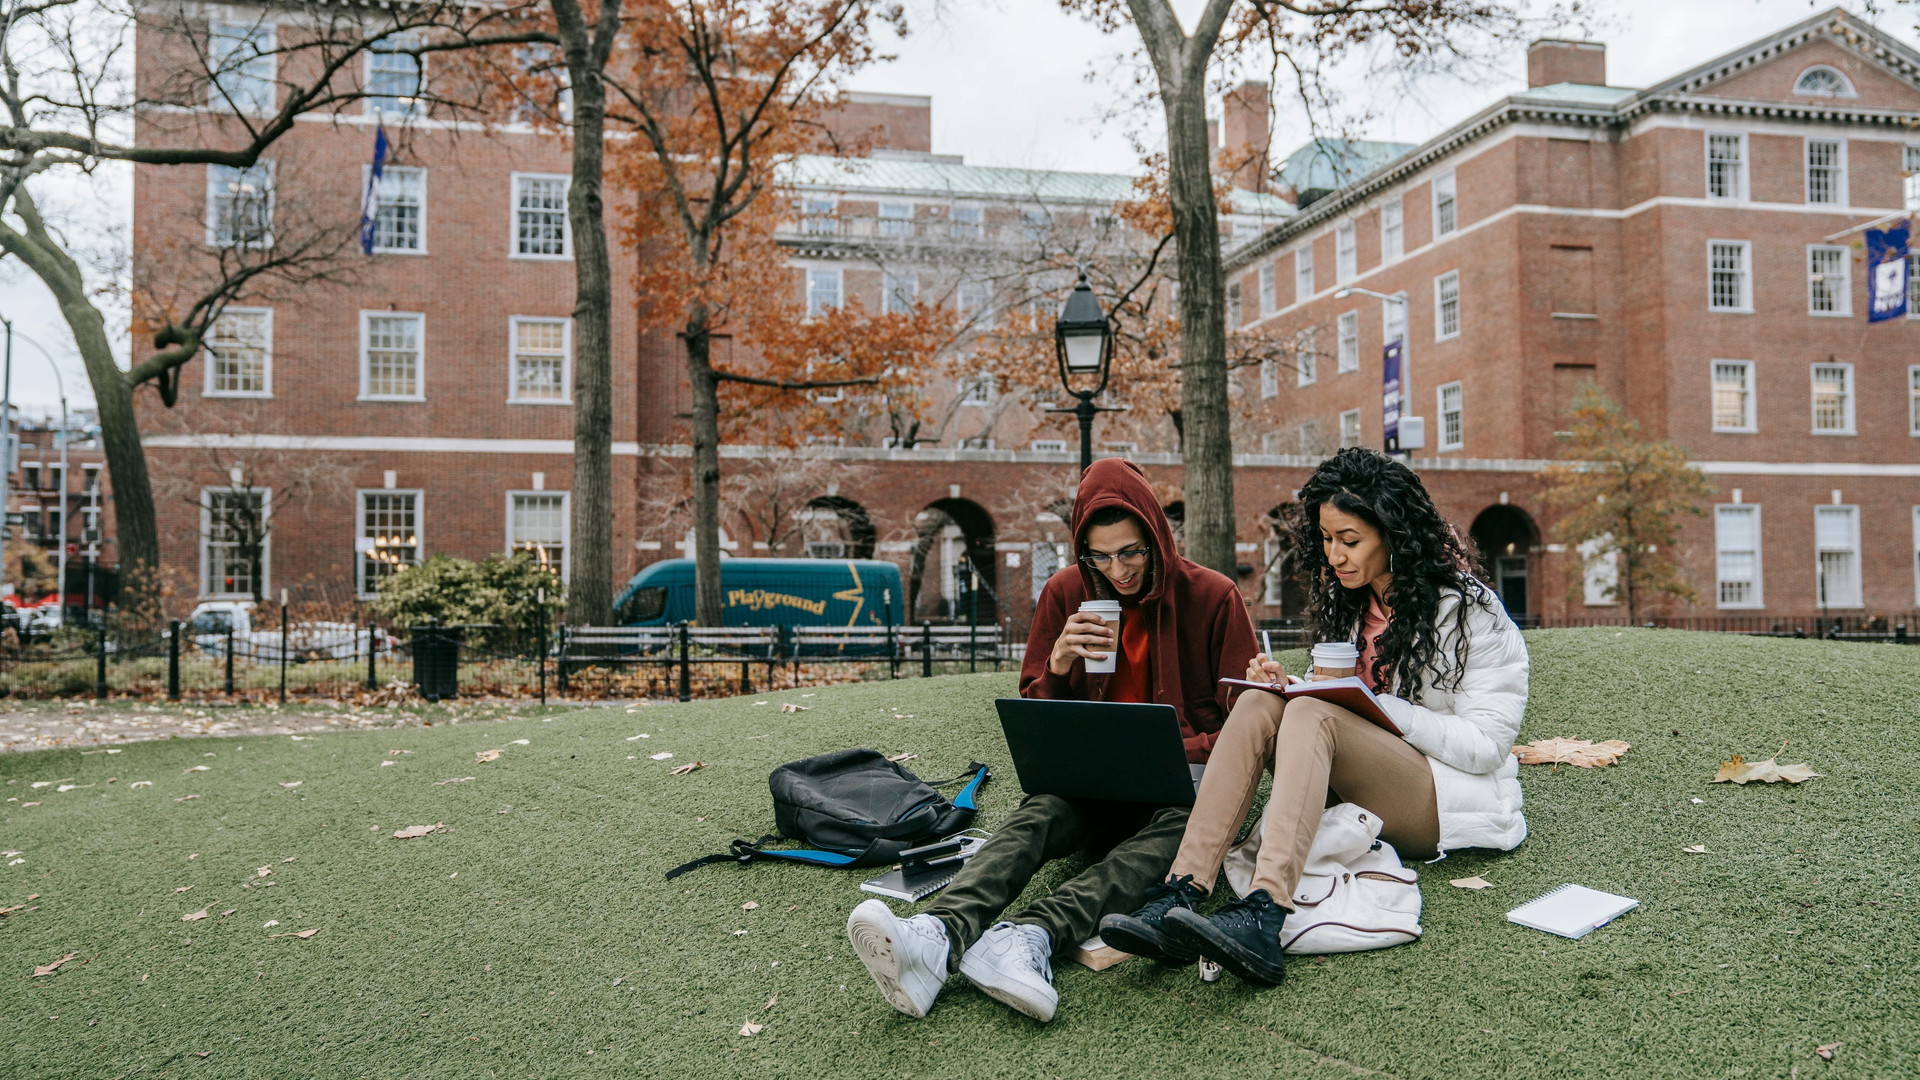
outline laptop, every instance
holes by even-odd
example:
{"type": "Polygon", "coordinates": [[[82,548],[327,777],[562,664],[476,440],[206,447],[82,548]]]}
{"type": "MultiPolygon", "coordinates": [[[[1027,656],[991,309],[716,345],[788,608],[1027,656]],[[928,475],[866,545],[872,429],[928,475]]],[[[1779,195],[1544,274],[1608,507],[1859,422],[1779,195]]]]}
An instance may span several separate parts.
{"type": "Polygon", "coordinates": [[[1192,805],[1203,766],[1188,765],[1176,710],[1167,705],[1014,698],[999,698],[996,705],[1020,785],[1027,794],[1050,794],[1069,798],[1185,806],[1192,805]]]}

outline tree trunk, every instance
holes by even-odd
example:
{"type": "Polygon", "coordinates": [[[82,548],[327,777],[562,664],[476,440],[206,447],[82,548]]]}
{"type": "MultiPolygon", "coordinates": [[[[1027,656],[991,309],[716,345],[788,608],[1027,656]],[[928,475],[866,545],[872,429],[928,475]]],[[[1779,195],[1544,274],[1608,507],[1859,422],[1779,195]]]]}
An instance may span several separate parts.
{"type": "MultiPolygon", "coordinates": [[[[591,41],[577,5],[569,0],[556,0],[554,7],[562,37],[572,96],[572,157],[568,212],[574,247],[576,302],[573,314],[574,350],[573,394],[574,398],[573,480],[571,484],[567,618],[572,625],[604,625],[612,622],[613,553],[612,548],[613,489],[611,455],[612,428],[611,279],[609,250],[604,223],[603,184],[605,93],[603,70],[606,42],[591,41]]],[[[618,0],[607,0],[613,11],[603,13],[599,35],[610,36],[612,29],[606,15],[617,17],[618,0]]]]}
{"type": "Polygon", "coordinates": [[[14,191],[14,207],[26,226],[24,233],[8,228],[0,229],[0,246],[23,261],[47,287],[57,301],[81,355],[94,395],[112,488],[119,559],[119,607],[156,613],[160,590],[158,541],[151,484],[133,405],[133,391],[116,363],[100,311],[94,306],[79,267],[47,231],[24,184],[14,191]]]}
{"type": "Polygon", "coordinates": [[[692,402],[694,537],[696,565],[696,620],[700,625],[714,627],[724,626],[724,602],[720,576],[720,480],[718,408],[718,379],[711,365],[709,314],[704,302],[696,301],[689,308],[684,337],[692,402]]]}

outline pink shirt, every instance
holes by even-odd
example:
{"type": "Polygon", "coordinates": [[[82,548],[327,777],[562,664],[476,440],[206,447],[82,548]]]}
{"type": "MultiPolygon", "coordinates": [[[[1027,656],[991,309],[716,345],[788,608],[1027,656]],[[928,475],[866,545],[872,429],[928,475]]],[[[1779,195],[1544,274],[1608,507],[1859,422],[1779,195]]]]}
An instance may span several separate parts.
{"type": "Polygon", "coordinates": [[[1389,618],[1378,597],[1369,590],[1369,604],[1362,617],[1360,647],[1356,675],[1371,689],[1378,693],[1383,692],[1382,688],[1376,685],[1372,670],[1374,661],[1378,653],[1379,639],[1387,629],[1389,618]]]}

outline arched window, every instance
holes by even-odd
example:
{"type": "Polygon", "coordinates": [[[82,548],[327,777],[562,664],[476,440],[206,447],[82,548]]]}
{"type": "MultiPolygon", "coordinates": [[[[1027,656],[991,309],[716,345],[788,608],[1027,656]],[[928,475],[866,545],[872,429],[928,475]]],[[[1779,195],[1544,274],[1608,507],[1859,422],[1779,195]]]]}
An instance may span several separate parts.
{"type": "Polygon", "coordinates": [[[1849,97],[1854,96],[1854,89],[1846,77],[1832,67],[1820,65],[1808,69],[1799,76],[1794,87],[1794,92],[1801,95],[1834,97],[1841,96],[1849,97]]]}

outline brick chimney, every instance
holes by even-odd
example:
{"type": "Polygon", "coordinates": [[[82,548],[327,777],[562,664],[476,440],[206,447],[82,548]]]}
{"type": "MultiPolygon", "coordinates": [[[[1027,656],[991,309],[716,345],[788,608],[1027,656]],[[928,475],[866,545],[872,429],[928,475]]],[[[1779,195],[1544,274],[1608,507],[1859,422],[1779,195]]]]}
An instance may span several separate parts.
{"type": "Polygon", "coordinates": [[[1227,176],[1232,187],[1254,192],[1263,192],[1268,189],[1270,137],[1269,119],[1270,95],[1267,83],[1249,80],[1224,95],[1215,163],[1216,170],[1227,176]]]}
{"type": "Polygon", "coordinates": [[[1565,83],[1605,86],[1606,80],[1605,43],[1556,39],[1539,39],[1530,44],[1527,55],[1529,88],[1565,83]]]}

